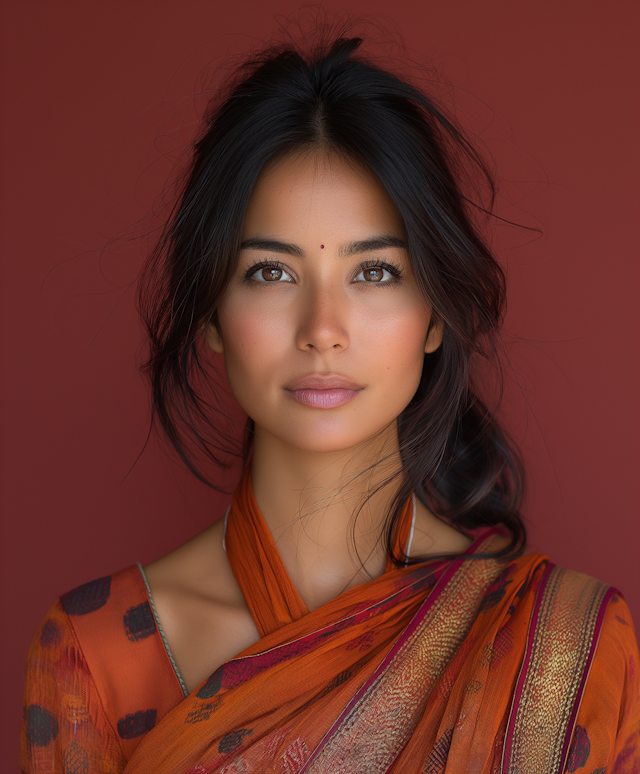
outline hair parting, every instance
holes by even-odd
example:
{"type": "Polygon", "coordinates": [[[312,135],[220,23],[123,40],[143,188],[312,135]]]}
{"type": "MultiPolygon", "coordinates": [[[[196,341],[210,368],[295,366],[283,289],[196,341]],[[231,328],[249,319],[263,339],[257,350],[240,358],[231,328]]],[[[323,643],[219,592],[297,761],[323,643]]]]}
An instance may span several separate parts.
{"type": "MultiPolygon", "coordinates": [[[[235,268],[246,207],[258,176],[265,165],[295,153],[330,153],[366,166],[378,177],[402,218],[414,280],[445,330],[439,350],[425,356],[422,377],[414,397],[397,420],[402,468],[375,485],[377,489],[395,482],[396,491],[387,516],[384,539],[391,554],[395,526],[408,498],[414,491],[436,515],[465,532],[484,525],[503,525],[512,539],[501,554],[515,556],[525,548],[526,531],[519,509],[523,493],[524,471],[518,451],[496,419],[500,401],[502,376],[500,330],[505,310],[506,277],[482,235],[478,222],[490,214],[496,190],[491,171],[477,149],[438,100],[364,55],[362,38],[324,32],[309,44],[280,43],[251,55],[209,105],[174,211],[143,272],[139,288],[139,306],[149,337],[149,354],[143,366],[151,381],[154,419],[191,473],[211,484],[199,459],[225,466],[231,453],[248,459],[254,427],[250,418],[242,435],[226,409],[201,346],[206,325],[217,325],[216,308],[235,268]],[[495,368],[492,405],[484,402],[478,376],[488,366],[495,368]]],[[[405,564],[405,556],[394,556],[396,563],[405,564]]]]}

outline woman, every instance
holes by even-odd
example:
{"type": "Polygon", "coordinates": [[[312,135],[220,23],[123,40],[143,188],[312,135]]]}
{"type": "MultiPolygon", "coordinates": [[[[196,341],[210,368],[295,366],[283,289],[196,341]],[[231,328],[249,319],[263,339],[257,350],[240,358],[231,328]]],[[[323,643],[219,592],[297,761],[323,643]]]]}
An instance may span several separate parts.
{"type": "Polygon", "coordinates": [[[336,39],[304,55],[290,46],[264,51],[240,69],[235,80],[210,108],[181,197],[143,279],[141,301],[150,336],[149,371],[156,415],[174,447],[194,473],[204,478],[197,454],[222,461],[216,427],[224,416],[208,373],[210,351],[223,356],[230,389],[248,416],[245,472],[226,515],[190,542],[148,566],[129,568],[64,594],[46,617],[29,653],[21,768],[28,772],[491,772],[630,771],[639,764],[638,652],[629,611],[618,593],[592,578],[555,566],[542,554],[524,554],[525,532],[518,511],[523,479],[518,455],[478,394],[479,363],[497,362],[498,332],[504,308],[504,276],[482,237],[472,193],[479,181],[493,192],[490,177],[473,147],[432,99],[360,55],[360,39],[336,39]]]}

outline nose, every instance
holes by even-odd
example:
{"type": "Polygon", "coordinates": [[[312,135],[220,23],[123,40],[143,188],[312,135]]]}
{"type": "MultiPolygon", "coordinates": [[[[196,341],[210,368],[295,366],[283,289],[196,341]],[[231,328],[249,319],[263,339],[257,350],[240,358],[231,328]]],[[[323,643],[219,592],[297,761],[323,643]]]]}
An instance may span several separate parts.
{"type": "Polygon", "coordinates": [[[304,351],[323,353],[330,351],[341,351],[349,347],[349,337],[347,331],[347,300],[339,290],[328,285],[321,287],[310,287],[307,293],[303,294],[300,299],[300,320],[296,336],[296,344],[298,348],[304,351]]]}

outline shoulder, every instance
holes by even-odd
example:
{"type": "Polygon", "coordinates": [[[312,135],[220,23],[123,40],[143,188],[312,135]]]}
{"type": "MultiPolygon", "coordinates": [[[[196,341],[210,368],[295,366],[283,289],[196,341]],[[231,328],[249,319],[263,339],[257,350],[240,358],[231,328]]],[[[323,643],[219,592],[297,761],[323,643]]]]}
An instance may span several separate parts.
{"type": "Polygon", "coordinates": [[[175,679],[158,628],[146,582],[140,567],[133,565],[125,569],[81,585],[61,596],[58,603],[76,637],[86,661],[95,679],[110,700],[118,703],[125,688],[119,685],[119,674],[127,675],[127,683],[131,685],[130,671],[141,674],[143,682],[151,676],[155,679],[175,679]]]}
{"type": "Polygon", "coordinates": [[[64,643],[73,642],[82,659],[75,659],[76,665],[91,673],[93,679],[99,683],[109,683],[109,676],[116,672],[115,664],[127,667],[131,663],[152,656],[151,668],[161,654],[156,642],[157,628],[143,576],[138,566],[134,565],[118,572],[89,581],[61,595],[48,612],[31,645],[30,658],[44,650],[53,657],[64,643]]]}
{"type": "MultiPolygon", "coordinates": [[[[618,592],[607,584],[583,573],[552,564],[545,557],[525,584],[517,604],[514,619],[521,611],[522,654],[522,664],[513,693],[513,701],[507,733],[510,755],[521,756],[536,729],[545,727],[551,730],[547,746],[551,749],[568,749],[569,771],[613,770],[618,756],[626,747],[636,745],[640,711],[638,677],[638,649],[628,608],[618,592]]],[[[515,562],[522,570],[534,559],[535,555],[522,557],[515,562]]]]}
{"type": "Polygon", "coordinates": [[[145,566],[144,570],[153,593],[154,600],[166,595],[194,596],[201,597],[209,595],[216,597],[225,594],[225,571],[227,564],[226,555],[223,548],[224,519],[220,519],[190,540],[164,556],[145,566]]]}
{"type": "Polygon", "coordinates": [[[62,595],[50,609],[32,643],[27,660],[26,698],[40,725],[44,708],[56,731],[64,728],[68,718],[93,717],[92,725],[100,737],[105,737],[107,727],[119,748],[125,752],[136,745],[140,737],[183,698],[183,692],[159,632],[144,579],[136,565],[83,584],[62,595]]]}
{"type": "Polygon", "coordinates": [[[610,606],[621,602],[621,593],[605,582],[579,571],[557,565],[541,554],[533,554],[520,557],[515,564],[521,572],[526,571],[526,583],[529,592],[534,598],[534,605],[532,609],[532,623],[539,633],[553,629],[562,634],[565,639],[571,636],[577,641],[590,638],[596,641],[600,636],[610,606]]]}
{"type": "Polygon", "coordinates": [[[629,609],[620,591],[603,581],[584,573],[548,562],[541,577],[537,593],[537,607],[535,613],[542,623],[552,620],[559,627],[573,627],[576,631],[576,635],[591,636],[596,640],[616,632],[627,633],[623,639],[635,642],[635,635],[629,609]]]}
{"type": "Polygon", "coordinates": [[[165,616],[159,609],[176,608],[185,613],[190,609],[197,618],[201,616],[204,608],[216,607],[230,611],[235,608],[246,610],[246,604],[230,565],[223,545],[224,531],[224,517],[187,542],[163,557],[145,566],[144,570],[157,609],[164,626],[165,616]]]}
{"type": "Polygon", "coordinates": [[[606,674],[611,688],[618,693],[622,702],[635,698],[640,716],[640,658],[635,628],[629,607],[621,594],[614,589],[610,599],[602,615],[602,622],[591,677],[595,682],[600,680],[599,670],[606,674]]]}
{"type": "Polygon", "coordinates": [[[133,565],[113,574],[101,577],[80,585],[73,589],[61,595],[59,602],[62,609],[73,622],[86,621],[94,622],[99,620],[104,623],[105,619],[113,617],[116,612],[123,608],[127,608],[138,603],[143,603],[146,599],[146,588],[141,574],[137,566],[133,565]]]}
{"type": "Polygon", "coordinates": [[[569,770],[581,772],[599,768],[614,771],[636,771],[640,765],[640,657],[633,622],[628,606],[619,593],[613,593],[603,613],[601,627],[576,722],[574,743],[572,747],[569,770]]]}
{"type": "MultiPolygon", "coordinates": [[[[21,766],[27,771],[61,771],[65,765],[68,750],[81,746],[89,768],[99,770],[105,763],[120,771],[124,738],[118,732],[119,716],[103,681],[104,663],[110,664],[112,674],[117,673],[110,655],[110,649],[126,627],[123,616],[114,612],[115,608],[129,610],[141,604],[144,584],[136,566],[110,576],[106,576],[84,584],[62,595],[49,610],[31,643],[26,662],[25,705],[21,749],[21,766]]],[[[135,613],[129,616],[129,633],[140,629],[135,613]]]]}
{"type": "MultiPolygon", "coordinates": [[[[605,613],[613,598],[618,599],[619,594],[605,582],[581,572],[555,564],[543,553],[529,553],[510,560],[495,560],[497,565],[493,583],[486,590],[480,609],[482,613],[494,611],[494,615],[514,616],[527,627],[529,640],[547,639],[554,634],[568,641],[584,641],[599,637],[605,613]]],[[[501,547],[500,540],[506,539],[494,530],[486,530],[480,534],[470,552],[476,556],[492,552],[501,547]]]]}
{"type": "Polygon", "coordinates": [[[544,653],[564,653],[567,659],[576,661],[576,665],[588,674],[596,654],[608,653],[605,660],[610,660],[614,649],[623,659],[617,659],[621,664],[637,647],[629,609],[618,591],[604,582],[580,572],[549,563],[542,575],[532,613],[532,623],[530,637],[532,648],[544,653]]]}
{"type": "Polygon", "coordinates": [[[596,705],[604,716],[618,720],[633,715],[635,722],[640,721],[640,659],[635,631],[630,611],[621,593],[606,583],[586,574],[549,563],[541,577],[532,611],[529,638],[529,650],[533,664],[538,662],[547,676],[557,668],[557,682],[567,679],[573,663],[576,683],[574,687],[576,691],[586,684],[585,706],[589,705],[588,697],[593,697],[590,713],[596,705]]]}
{"type": "MultiPolygon", "coordinates": [[[[101,632],[102,637],[109,637],[114,631],[127,625],[123,622],[127,612],[134,613],[128,617],[136,620],[135,608],[143,604],[147,598],[143,577],[135,565],[114,574],[98,578],[78,586],[60,596],[46,614],[31,644],[30,652],[43,648],[53,651],[63,641],[76,640],[81,647],[91,638],[92,631],[101,632]],[[125,615],[119,615],[124,609],[125,615]]],[[[134,628],[137,624],[132,620],[134,628]]]]}
{"type": "Polygon", "coordinates": [[[89,581],[61,595],[58,603],[92,667],[99,669],[99,662],[104,659],[104,654],[126,658],[129,643],[139,642],[156,634],[156,627],[143,577],[138,567],[134,565],[121,571],[89,581]]]}

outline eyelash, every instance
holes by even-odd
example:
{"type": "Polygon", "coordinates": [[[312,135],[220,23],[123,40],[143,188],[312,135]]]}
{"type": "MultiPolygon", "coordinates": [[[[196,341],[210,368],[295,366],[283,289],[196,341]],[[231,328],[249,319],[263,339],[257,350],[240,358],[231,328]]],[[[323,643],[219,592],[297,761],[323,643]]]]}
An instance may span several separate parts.
{"type": "MultiPolygon", "coordinates": [[[[404,271],[402,267],[389,262],[372,259],[368,259],[359,265],[356,270],[354,276],[356,276],[367,269],[378,268],[388,271],[392,275],[392,279],[378,282],[358,283],[359,284],[386,285],[390,285],[402,279],[404,275],[404,271]]],[[[279,261],[271,260],[273,261],[259,261],[247,268],[242,277],[243,282],[251,282],[254,274],[261,269],[268,268],[278,269],[290,273],[284,265],[279,261]]],[[[271,284],[266,282],[263,284],[271,284]]],[[[273,284],[279,284],[274,282],[273,284]]]]}
{"type": "MultiPolygon", "coordinates": [[[[247,268],[242,277],[242,280],[250,282],[252,280],[252,276],[259,270],[264,268],[279,269],[283,271],[287,271],[286,267],[279,261],[259,261],[247,268]]],[[[263,284],[269,284],[268,282],[263,284]]]]}
{"type": "Polygon", "coordinates": [[[404,269],[400,266],[386,261],[382,261],[374,259],[368,259],[361,264],[356,271],[356,275],[367,269],[378,268],[388,271],[392,275],[392,279],[376,283],[374,282],[365,284],[374,284],[387,285],[392,284],[402,279],[404,275],[404,269]]]}

